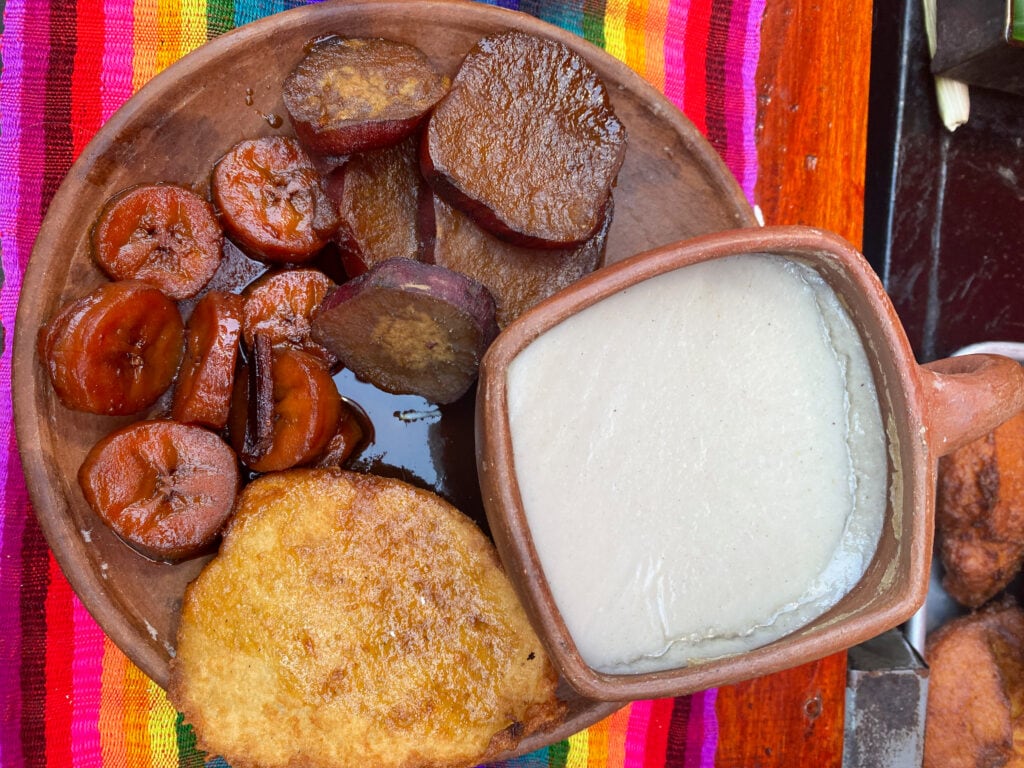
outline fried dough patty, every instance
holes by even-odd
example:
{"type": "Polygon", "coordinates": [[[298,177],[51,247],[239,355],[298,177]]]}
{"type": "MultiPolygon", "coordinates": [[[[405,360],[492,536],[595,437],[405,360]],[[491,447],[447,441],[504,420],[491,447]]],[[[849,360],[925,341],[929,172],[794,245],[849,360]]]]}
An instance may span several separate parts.
{"type": "Polygon", "coordinates": [[[992,768],[996,766],[1018,766],[1024,763],[1024,612],[1013,601],[995,601],[977,612],[952,620],[929,636],[925,657],[930,669],[923,768],[992,768]]]}
{"type": "Polygon", "coordinates": [[[945,572],[942,585],[954,599],[968,607],[979,607],[998,593],[1019,573],[1024,559],[1024,412],[1006,421],[992,432],[940,460],[936,507],[936,543],[945,572]]]}
{"type": "Polygon", "coordinates": [[[473,764],[514,746],[522,737],[561,717],[563,705],[555,698],[556,676],[499,563],[494,547],[470,519],[433,494],[395,480],[337,470],[294,470],[260,477],[245,489],[219,552],[186,591],[168,691],[169,699],[195,728],[200,748],[224,756],[233,767],[456,766],[473,764]]]}

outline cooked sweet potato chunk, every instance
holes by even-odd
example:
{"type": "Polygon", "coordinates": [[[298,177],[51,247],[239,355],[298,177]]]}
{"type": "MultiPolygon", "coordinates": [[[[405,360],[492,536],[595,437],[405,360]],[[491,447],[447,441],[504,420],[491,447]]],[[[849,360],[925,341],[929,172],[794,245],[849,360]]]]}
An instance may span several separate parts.
{"type": "Polygon", "coordinates": [[[592,237],[579,247],[563,249],[528,249],[500,240],[475,224],[472,219],[435,196],[434,205],[436,235],[430,259],[435,263],[472,277],[488,288],[496,303],[496,320],[501,329],[525,311],[594,270],[603,259],[610,214],[606,217],[606,224],[592,237]]]}
{"type": "Polygon", "coordinates": [[[420,222],[424,206],[432,205],[433,196],[420,174],[418,163],[418,146],[414,140],[408,139],[397,146],[354,156],[328,178],[328,193],[337,201],[341,222],[336,237],[345,271],[349,277],[355,277],[388,258],[401,257],[419,259],[423,252],[422,235],[427,234],[420,222]]]}
{"type": "Polygon", "coordinates": [[[342,285],[327,298],[313,318],[313,337],[338,356],[357,376],[390,393],[416,394],[438,404],[453,402],[466,393],[476,380],[480,359],[497,332],[493,297],[479,282],[443,267],[400,258],[386,261],[363,275],[342,285]]]}
{"type": "Polygon", "coordinates": [[[316,42],[284,83],[284,102],[297,135],[311,151],[331,158],[395,144],[409,135],[446,91],[449,82],[432,67],[422,51],[408,44],[376,38],[347,38],[332,36],[316,42]]]}
{"type": "Polygon", "coordinates": [[[540,247],[571,247],[583,244],[602,226],[606,204],[624,157],[627,132],[612,110],[603,82],[582,58],[560,43],[514,31],[483,38],[466,56],[447,95],[438,104],[427,123],[420,159],[425,177],[449,202],[471,215],[482,227],[515,244],[540,247]]]}

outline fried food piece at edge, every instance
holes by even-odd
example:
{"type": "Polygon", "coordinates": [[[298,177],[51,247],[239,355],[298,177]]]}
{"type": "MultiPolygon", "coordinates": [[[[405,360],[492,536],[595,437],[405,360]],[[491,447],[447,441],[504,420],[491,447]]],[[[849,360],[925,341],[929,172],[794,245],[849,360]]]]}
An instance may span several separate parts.
{"type": "Polygon", "coordinates": [[[1013,417],[986,436],[940,460],[936,518],[936,535],[939,552],[945,571],[943,586],[955,600],[968,607],[978,607],[990,599],[1010,582],[1019,571],[1024,561],[1024,412],[1013,417]]]}
{"type": "Polygon", "coordinates": [[[287,766],[338,767],[469,766],[515,746],[522,737],[562,718],[563,706],[555,697],[556,676],[500,564],[493,546],[469,518],[433,494],[395,480],[332,469],[283,471],[258,478],[244,490],[220,551],[186,591],[168,697],[195,728],[200,748],[225,757],[234,768],[287,766]]]}
{"type": "Polygon", "coordinates": [[[951,621],[930,635],[925,655],[930,671],[923,768],[976,768],[1024,764],[1024,612],[1011,600],[994,603],[977,612],[951,621]]]}

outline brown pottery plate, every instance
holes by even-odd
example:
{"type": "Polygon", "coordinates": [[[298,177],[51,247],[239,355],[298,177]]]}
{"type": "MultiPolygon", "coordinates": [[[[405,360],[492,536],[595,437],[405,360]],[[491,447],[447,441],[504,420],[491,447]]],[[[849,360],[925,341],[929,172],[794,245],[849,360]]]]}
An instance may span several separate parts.
{"type": "MultiPolygon", "coordinates": [[[[182,594],[206,561],[203,557],[173,566],[149,561],[131,550],[105,528],[87,507],[75,478],[86,452],[99,438],[129,420],[67,411],[57,400],[36,354],[38,328],[65,302],[82,296],[106,280],[88,254],[88,232],[103,202],[118,190],[143,182],[173,182],[205,190],[212,165],[233,143],[252,136],[292,132],[281,99],[281,82],[303,55],[306,42],[327,34],[388,37],[417,45],[440,67],[451,73],[478,37],[500,30],[517,29],[562,41],[588,59],[609,88],[614,108],[629,132],[628,150],[615,192],[615,218],[608,238],[608,263],[669,242],[756,223],[741,190],[711,146],[672,104],[622,63],[573,34],[520,13],[474,3],[388,0],[381,2],[327,2],[270,16],[217,38],[162,72],[126,103],[95,136],[70,171],[48,209],[25,276],[14,338],[14,406],[18,441],[32,503],[51,548],[78,596],[114,642],[157,684],[166,684],[182,594]]],[[[432,450],[434,473],[402,472],[402,458],[389,459],[385,448],[371,446],[363,468],[384,467],[461,502],[460,493],[448,493],[443,478],[461,473],[473,478],[465,507],[478,504],[473,445],[471,393],[468,406],[411,418],[393,406],[387,414],[425,427],[414,433],[400,432],[396,445],[435,440],[445,427],[461,434],[461,448],[432,450]]],[[[526,740],[519,753],[551,744],[611,713],[618,705],[586,700],[562,686],[571,704],[564,724],[526,740]]],[[[381,440],[391,427],[374,423],[381,440]]],[[[482,522],[481,510],[465,510],[482,522]]]]}

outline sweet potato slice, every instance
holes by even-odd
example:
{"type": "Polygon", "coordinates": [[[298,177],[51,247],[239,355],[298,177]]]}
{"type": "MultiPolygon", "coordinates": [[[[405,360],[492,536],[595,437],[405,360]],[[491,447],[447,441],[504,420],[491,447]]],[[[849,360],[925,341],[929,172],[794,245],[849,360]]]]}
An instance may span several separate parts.
{"type": "Polygon", "coordinates": [[[470,278],[442,267],[401,258],[385,261],[363,275],[344,284],[326,298],[313,319],[313,337],[337,355],[357,376],[388,392],[419,395],[438,404],[454,402],[469,390],[476,378],[481,357],[497,333],[494,300],[484,286],[470,278]]]}
{"type": "Polygon", "coordinates": [[[419,259],[423,251],[421,216],[424,205],[432,205],[433,195],[420,174],[418,160],[418,144],[412,139],[408,139],[397,146],[356,155],[328,177],[328,193],[337,203],[341,222],[335,239],[339,246],[342,264],[348,277],[356,277],[386,259],[399,257],[419,259]]]}
{"type": "Polygon", "coordinates": [[[408,44],[377,38],[347,38],[332,36],[316,42],[284,83],[284,103],[299,139],[313,152],[330,158],[392,145],[409,136],[447,89],[448,80],[435,70],[423,52],[408,44]]]}
{"type": "Polygon", "coordinates": [[[483,38],[466,56],[447,95],[438,104],[427,123],[420,157],[424,175],[439,193],[498,237],[520,245],[538,247],[576,247],[590,238],[603,224],[606,203],[623,160],[626,146],[626,130],[614,113],[602,81],[584,60],[561,43],[513,31],[483,38]]]}
{"type": "Polygon", "coordinates": [[[430,258],[432,262],[469,276],[486,286],[496,301],[496,321],[502,329],[528,309],[597,268],[603,260],[608,228],[611,220],[610,210],[605,219],[605,223],[596,234],[579,247],[562,249],[528,249],[500,240],[474,223],[472,219],[435,195],[433,204],[436,235],[430,258]]]}

